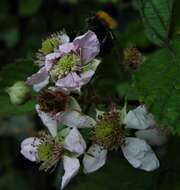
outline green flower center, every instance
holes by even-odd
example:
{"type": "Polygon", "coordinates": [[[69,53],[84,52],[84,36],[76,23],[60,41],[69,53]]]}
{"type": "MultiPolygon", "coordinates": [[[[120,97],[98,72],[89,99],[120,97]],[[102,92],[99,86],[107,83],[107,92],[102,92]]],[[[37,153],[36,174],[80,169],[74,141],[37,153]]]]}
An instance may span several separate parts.
{"type": "Polygon", "coordinates": [[[49,170],[52,168],[55,168],[57,164],[61,159],[63,155],[64,151],[63,145],[61,141],[57,139],[54,139],[49,135],[45,133],[42,133],[40,137],[40,138],[42,142],[37,148],[37,150],[38,162],[41,163],[39,169],[40,170],[48,171],[49,170]]]}
{"type": "Polygon", "coordinates": [[[108,138],[110,135],[111,137],[111,133],[113,132],[113,126],[111,124],[104,121],[100,122],[97,126],[96,131],[95,129],[96,133],[96,137],[99,139],[101,139],[108,138]]]}
{"type": "Polygon", "coordinates": [[[77,55],[70,53],[72,54],[67,54],[63,56],[63,57],[59,59],[51,72],[52,78],[56,80],[62,76],[67,74],[72,71],[72,70],[76,68],[75,67],[80,61],[79,55],[78,57],[77,55]]]}
{"type": "Polygon", "coordinates": [[[123,127],[120,123],[120,118],[119,114],[112,115],[106,114],[105,114],[103,118],[99,121],[98,121],[96,126],[93,132],[93,140],[98,144],[109,150],[117,150],[120,146],[124,144],[125,135],[125,131],[123,127]]]}
{"type": "Polygon", "coordinates": [[[42,45],[41,50],[45,55],[50,53],[54,51],[54,49],[58,46],[59,42],[57,38],[51,37],[42,42],[42,45]]]}
{"type": "Polygon", "coordinates": [[[38,157],[39,161],[44,161],[48,160],[52,151],[52,146],[48,144],[44,143],[46,144],[40,144],[38,147],[38,157]]]}

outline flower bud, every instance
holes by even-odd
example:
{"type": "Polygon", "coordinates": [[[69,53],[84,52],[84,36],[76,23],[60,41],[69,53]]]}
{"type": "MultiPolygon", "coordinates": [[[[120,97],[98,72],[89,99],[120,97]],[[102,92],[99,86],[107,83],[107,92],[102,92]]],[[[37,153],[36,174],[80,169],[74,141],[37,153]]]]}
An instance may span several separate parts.
{"type": "Polygon", "coordinates": [[[19,81],[17,82],[12,86],[6,89],[6,92],[9,94],[11,103],[15,105],[19,105],[25,103],[25,102],[28,98],[30,95],[30,91],[31,91],[29,86],[24,82],[23,81],[19,81]]]}

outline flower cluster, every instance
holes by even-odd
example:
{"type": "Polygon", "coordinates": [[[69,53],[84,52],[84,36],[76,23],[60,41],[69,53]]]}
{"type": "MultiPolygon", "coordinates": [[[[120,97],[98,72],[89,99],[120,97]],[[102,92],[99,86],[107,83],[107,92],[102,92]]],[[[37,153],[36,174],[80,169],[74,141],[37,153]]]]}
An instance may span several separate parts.
{"type": "Polygon", "coordinates": [[[100,45],[96,33],[89,31],[83,35],[76,38],[71,43],[69,38],[65,32],[54,34],[42,42],[42,48],[37,52],[36,62],[40,67],[39,71],[27,79],[26,84],[33,87],[38,94],[36,98],[37,102],[35,108],[39,117],[44,125],[48,130],[40,133],[35,137],[31,137],[24,140],[21,144],[21,154],[32,162],[36,162],[40,165],[39,170],[50,171],[54,170],[61,161],[64,168],[64,174],[62,177],[61,188],[62,190],[78,172],[80,167],[80,161],[82,158],[83,169],[84,173],[90,173],[95,171],[102,167],[106,161],[108,152],[113,151],[121,151],[126,159],[133,167],[147,171],[153,171],[159,167],[159,161],[151,146],[159,146],[167,142],[168,133],[157,127],[156,123],[152,115],[148,113],[144,105],[141,105],[133,110],[126,112],[126,106],[121,110],[113,106],[109,109],[105,111],[96,110],[96,118],[84,114],[78,102],[73,96],[72,92],[80,92],[82,86],[88,83],[95,73],[97,67],[100,63],[100,60],[96,58],[100,50],[100,45]],[[89,128],[90,132],[89,138],[91,145],[87,144],[81,132],[82,128],[89,128]],[[131,129],[134,133],[130,133],[131,129]]]}

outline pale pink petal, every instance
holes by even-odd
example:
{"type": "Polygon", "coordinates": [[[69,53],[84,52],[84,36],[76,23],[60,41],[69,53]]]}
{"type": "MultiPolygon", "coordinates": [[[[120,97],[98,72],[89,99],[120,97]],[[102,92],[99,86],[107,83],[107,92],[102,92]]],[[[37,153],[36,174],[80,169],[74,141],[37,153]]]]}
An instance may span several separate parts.
{"type": "Polygon", "coordinates": [[[21,153],[24,157],[33,162],[37,161],[37,147],[40,143],[40,139],[33,137],[29,137],[31,138],[28,138],[22,141],[21,146],[21,153]]]}
{"type": "Polygon", "coordinates": [[[150,146],[144,140],[132,137],[129,137],[125,139],[125,145],[121,146],[123,154],[128,161],[133,167],[147,171],[152,171],[158,168],[159,166],[159,161],[150,146]]]}
{"type": "Polygon", "coordinates": [[[73,42],[76,49],[78,51],[81,56],[82,61],[85,63],[89,62],[90,61],[96,57],[99,53],[100,49],[100,45],[97,37],[95,33],[91,31],[89,31],[83,35],[76,38],[75,38],[73,42]]]}
{"type": "Polygon", "coordinates": [[[59,50],[62,54],[66,54],[71,52],[74,51],[74,44],[72,43],[67,43],[63,44],[59,46],[59,50]]]}
{"type": "Polygon", "coordinates": [[[95,73],[93,70],[90,70],[85,72],[81,74],[80,75],[80,86],[82,86],[88,83],[91,79],[95,73]]]}
{"type": "Polygon", "coordinates": [[[49,77],[46,77],[48,78],[40,83],[33,85],[33,87],[34,91],[38,92],[49,84],[49,77]]]}
{"type": "Polygon", "coordinates": [[[60,79],[56,82],[56,86],[60,88],[64,89],[68,91],[76,91],[80,89],[81,87],[82,86],[88,83],[91,79],[95,72],[92,70],[88,70],[90,71],[87,71],[78,75],[74,72],[70,73],[65,77],[60,79]]]}
{"type": "Polygon", "coordinates": [[[69,133],[65,139],[64,144],[64,148],[70,151],[71,152],[72,152],[76,153],[80,155],[83,154],[86,148],[86,143],[83,138],[81,134],[80,133],[77,128],[73,128],[69,133]]]}
{"type": "Polygon", "coordinates": [[[153,146],[160,146],[166,143],[167,143],[169,135],[170,134],[166,131],[162,129],[154,127],[155,128],[151,128],[143,130],[138,131],[135,133],[136,137],[141,138],[139,139],[144,139],[147,143],[153,146]]]}
{"type": "Polygon", "coordinates": [[[55,53],[51,53],[47,55],[46,54],[45,61],[45,67],[47,71],[50,71],[52,68],[56,60],[62,56],[63,55],[59,52],[53,52],[55,53]]]}
{"type": "Polygon", "coordinates": [[[60,113],[57,114],[57,118],[58,122],[65,125],[69,127],[84,128],[90,128],[95,126],[96,125],[96,121],[92,118],[77,111],[68,111],[60,113]]]}
{"type": "Polygon", "coordinates": [[[138,106],[137,108],[133,110],[128,112],[124,119],[124,125],[125,123],[127,128],[140,129],[146,129],[150,127],[152,127],[156,125],[155,121],[152,115],[153,114],[148,113],[145,107],[146,106],[138,106]]]}
{"type": "Polygon", "coordinates": [[[62,88],[64,88],[68,90],[72,90],[77,88],[80,87],[80,82],[81,80],[79,76],[74,72],[71,73],[70,73],[65,77],[60,79],[56,82],[56,86],[62,88]]]}
{"type": "Polygon", "coordinates": [[[77,176],[78,170],[79,172],[80,165],[79,160],[76,158],[71,158],[67,156],[64,156],[63,159],[63,164],[65,172],[65,173],[62,178],[61,189],[63,189],[70,181],[76,174],[77,176]]]}
{"type": "Polygon", "coordinates": [[[40,110],[40,106],[38,105],[36,105],[36,110],[38,114],[38,115],[41,119],[43,123],[48,129],[49,131],[52,135],[54,138],[57,134],[57,126],[58,124],[56,119],[49,114],[44,112],[40,110]]]}
{"type": "Polygon", "coordinates": [[[95,171],[102,167],[106,163],[107,155],[107,150],[96,144],[95,144],[93,145],[92,145],[84,156],[83,160],[84,172],[85,173],[90,173],[95,171]]]}
{"type": "Polygon", "coordinates": [[[47,70],[46,71],[45,67],[42,67],[38,72],[34,74],[30,77],[28,77],[26,83],[29,85],[33,86],[33,87],[35,91],[39,91],[46,86],[49,82],[49,76],[47,70]]]}

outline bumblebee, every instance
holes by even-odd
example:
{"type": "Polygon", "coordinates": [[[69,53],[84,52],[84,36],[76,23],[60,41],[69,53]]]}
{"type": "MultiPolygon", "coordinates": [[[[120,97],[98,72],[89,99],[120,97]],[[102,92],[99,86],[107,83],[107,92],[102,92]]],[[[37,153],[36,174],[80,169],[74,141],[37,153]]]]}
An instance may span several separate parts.
{"type": "Polygon", "coordinates": [[[100,42],[100,55],[103,56],[109,53],[114,46],[113,37],[111,30],[116,28],[118,24],[117,23],[107,12],[104,11],[100,11],[87,18],[87,28],[95,32],[100,42]]]}
{"type": "Polygon", "coordinates": [[[100,20],[105,24],[108,28],[113,29],[117,28],[118,24],[115,19],[112,18],[107,12],[103,11],[98,11],[96,14],[96,15],[99,19],[100,20]]]}

